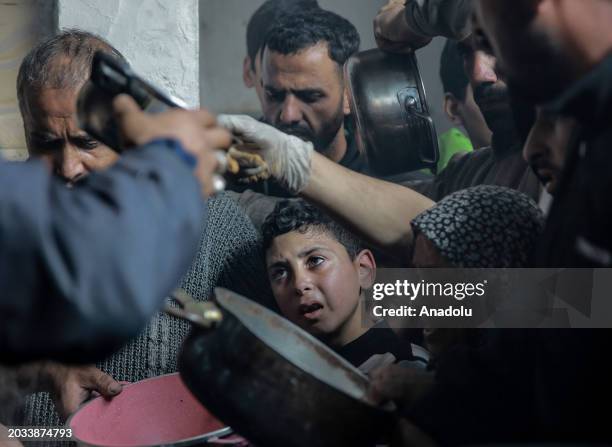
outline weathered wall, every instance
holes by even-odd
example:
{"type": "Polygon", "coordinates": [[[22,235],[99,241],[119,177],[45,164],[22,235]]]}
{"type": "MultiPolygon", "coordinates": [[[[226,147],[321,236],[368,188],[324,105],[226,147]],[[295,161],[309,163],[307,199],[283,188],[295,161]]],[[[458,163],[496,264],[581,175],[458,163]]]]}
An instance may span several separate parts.
{"type": "Polygon", "coordinates": [[[193,106],[199,105],[199,77],[198,0],[58,0],[58,24],[60,28],[76,27],[97,33],[107,39],[125,55],[135,68],[153,82],[193,106]]]}
{"type": "Polygon", "coordinates": [[[16,79],[19,66],[23,58],[35,43],[38,38],[48,35],[53,31],[55,23],[54,12],[55,2],[51,0],[21,0],[17,2],[0,2],[0,157],[11,159],[22,159],[26,157],[25,145],[22,122],[17,103],[16,94],[16,79]]]}
{"type": "MultiPolygon", "coordinates": [[[[246,25],[253,12],[262,4],[264,0],[200,0],[200,42],[201,104],[217,112],[246,113],[259,115],[259,106],[254,91],[245,89],[242,80],[242,62],[246,52],[246,25]]],[[[320,5],[347,18],[357,27],[362,39],[362,50],[375,47],[372,28],[372,21],[376,13],[387,0],[319,0],[320,5]]],[[[440,38],[418,53],[422,74],[425,81],[431,111],[439,131],[445,131],[450,124],[444,115],[441,107],[443,95],[438,73],[440,56],[443,42],[440,38]]]]}

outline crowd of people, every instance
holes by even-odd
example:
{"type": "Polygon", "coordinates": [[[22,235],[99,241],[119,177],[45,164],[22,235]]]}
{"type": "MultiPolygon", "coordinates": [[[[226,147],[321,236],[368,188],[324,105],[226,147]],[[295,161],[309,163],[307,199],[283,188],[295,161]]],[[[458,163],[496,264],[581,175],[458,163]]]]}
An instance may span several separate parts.
{"type": "Polygon", "coordinates": [[[450,445],[543,442],[605,443],[612,440],[605,407],[612,397],[612,362],[605,354],[610,330],[441,330],[394,332],[384,320],[364,322],[364,296],[375,280],[377,267],[462,268],[612,268],[612,213],[606,194],[612,191],[612,155],[605,147],[610,131],[612,64],[611,0],[389,0],[374,20],[374,34],[381,51],[403,54],[417,50],[439,35],[447,38],[440,73],[445,92],[444,110],[457,128],[440,138],[441,158],[436,174],[410,173],[400,181],[376,177],[358,145],[343,66],[360,48],[360,35],[348,20],[319,6],[316,0],[267,0],[249,20],[243,72],[245,87],[254,88],[261,105],[261,116],[213,115],[206,111],[174,110],[157,115],[145,115],[131,98],[119,95],[113,103],[126,150],[120,155],[87,135],[76,121],[76,98],[90,74],[93,55],[97,50],[124,62],[122,54],[103,38],[82,30],[66,30],[36,45],[20,66],[17,91],[30,160],[20,164],[0,163],[0,407],[0,424],[57,426],[95,393],[111,398],[121,392],[121,384],[177,371],[177,354],[190,326],[157,311],[165,297],[179,285],[199,301],[209,299],[215,286],[224,286],[268,306],[324,342],[357,367],[382,354],[393,354],[394,364],[369,369],[371,402],[395,401],[402,415],[386,438],[393,445],[450,445]],[[219,171],[217,149],[227,149],[238,136],[266,161],[272,178],[256,184],[236,185],[214,197],[213,176],[219,171]]]}

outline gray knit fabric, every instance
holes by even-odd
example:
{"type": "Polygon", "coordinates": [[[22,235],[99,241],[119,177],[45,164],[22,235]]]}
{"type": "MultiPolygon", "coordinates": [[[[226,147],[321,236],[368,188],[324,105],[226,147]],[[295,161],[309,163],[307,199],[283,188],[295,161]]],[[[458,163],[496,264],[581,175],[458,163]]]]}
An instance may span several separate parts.
{"type": "MultiPolygon", "coordinates": [[[[215,286],[221,286],[266,304],[271,302],[271,294],[264,268],[260,237],[251,222],[234,200],[224,194],[209,200],[207,226],[200,243],[200,248],[194,263],[183,279],[181,286],[197,300],[207,300],[211,295],[215,286]]],[[[98,366],[117,380],[135,382],[143,379],[177,371],[177,358],[182,342],[189,332],[189,324],[160,313],[152,321],[139,337],[98,366]]],[[[40,393],[28,399],[24,424],[41,426],[60,425],[59,418],[48,395],[44,393],[40,393]]]]}

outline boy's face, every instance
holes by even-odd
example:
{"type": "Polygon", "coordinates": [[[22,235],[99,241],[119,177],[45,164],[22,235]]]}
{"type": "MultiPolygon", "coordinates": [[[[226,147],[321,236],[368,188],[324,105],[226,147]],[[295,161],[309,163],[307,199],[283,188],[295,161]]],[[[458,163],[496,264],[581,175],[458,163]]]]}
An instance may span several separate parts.
{"type": "Polygon", "coordinates": [[[344,345],[363,333],[359,309],[361,288],[369,288],[374,280],[375,264],[371,252],[364,250],[352,261],[345,247],[324,231],[308,230],[305,234],[295,231],[276,237],[266,254],[267,271],[276,301],[283,315],[305,330],[335,345],[344,345]]]}

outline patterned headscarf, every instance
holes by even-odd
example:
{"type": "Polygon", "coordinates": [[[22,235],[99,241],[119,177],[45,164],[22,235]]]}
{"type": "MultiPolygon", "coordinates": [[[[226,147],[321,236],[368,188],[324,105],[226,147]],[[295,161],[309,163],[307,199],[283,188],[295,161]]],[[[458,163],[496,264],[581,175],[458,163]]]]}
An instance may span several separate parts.
{"type": "Polygon", "coordinates": [[[447,260],[457,267],[474,268],[513,268],[526,267],[529,257],[544,227],[544,217],[537,205],[527,196],[517,191],[502,187],[483,185],[459,191],[445,198],[432,208],[419,215],[412,223],[415,234],[421,233],[432,243],[447,260]]]}

